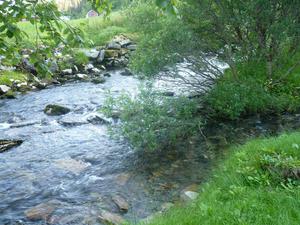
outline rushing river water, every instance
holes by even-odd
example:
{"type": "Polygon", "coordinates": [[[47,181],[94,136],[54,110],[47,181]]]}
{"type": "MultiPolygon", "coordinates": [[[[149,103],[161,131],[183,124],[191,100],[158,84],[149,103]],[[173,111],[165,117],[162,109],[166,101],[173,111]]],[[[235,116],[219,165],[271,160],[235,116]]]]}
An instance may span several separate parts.
{"type": "Polygon", "coordinates": [[[201,139],[202,134],[189,145],[179,146],[180,156],[172,154],[165,154],[162,158],[156,154],[142,155],[130,148],[126,141],[112,139],[106,125],[88,123],[87,118],[96,113],[107,97],[108,91],[115,96],[123,90],[135,94],[140,82],[134,78],[121,76],[119,71],[114,71],[106,83],[96,85],[88,82],[70,83],[23,95],[11,100],[0,100],[0,139],[19,139],[24,140],[23,144],[6,152],[0,154],[0,225],[40,225],[44,224],[69,225],[101,224],[98,217],[103,210],[119,214],[134,224],[141,219],[145,218],[162,209],[169,202],[177,202],[183,189],[193,184],[200,184],[208,176],[212,159],[233,140],[237,142],[259,135],[266,135],[275,134],[287,129],[294,129],[300,127],[300,115],[286,115],[264,119],[257,117],[240,120],[235,123],[212,124],[205,130],[206,138],[201,139]],[[54,207],[50,216],[43,220],[31,221],[26,218],[24,211],[41,204],[50,204],[54,207]],[[51,117],[46,115],[43,111],[46,105],[53,103],[69,107],[71,111],[68,115],[51,117]],[[120,213],[112,198],[117,195],[122,196],[129,204],[129,209],[127,213],[120,213]]]}
{"type": "Polygon", "coordinates": [[[23,212],[39,204],[52,202],[55,206],[55,210],[48,219],[48,223],[63,225],[68,224],[101,224],[98,219],[99,213],[103,210],[119,213],[111,198],[116,194],[121,195],[130,205],[128,213],[121,215],[126,219],[134,223],[140,219],[144,218],[161,209],[163,203],[177,200],[182,189],[189,185],[201,182],[208,172],[209,162],[202,154],[195,155],[187,149],[186,159],[174,160],[171,155],[164,160],[155,160],[150,163],[145,162],[126,142],[112,139],[109,135],[107,126],[87,123],[86,119],[100,108],[107,96],[107,89],[113,94],[117,94],[123,90],[135,93],[139,83],[135,78],[121,76],[117,70],[105,83],[96,85],[88,82],[72,83],[22,95],[13,100],[0,100],[0,139],[19,139],[24,140],[23,144],[0,155],[0,224],[45,224],[45,221],[28,221],[23,212]],[[71,113],[63,116],[50,117],[43,113],[45,106],[53,103],[66,106],[71,109],[71,113]]]}

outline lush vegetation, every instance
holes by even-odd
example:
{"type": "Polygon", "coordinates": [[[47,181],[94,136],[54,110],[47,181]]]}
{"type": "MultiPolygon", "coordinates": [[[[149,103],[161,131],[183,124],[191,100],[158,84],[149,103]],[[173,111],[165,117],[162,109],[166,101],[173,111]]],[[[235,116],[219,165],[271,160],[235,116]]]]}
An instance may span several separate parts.
{"type": "Polygon", "coordinates": [[[127,138],[134,147],[148,151],[173,149],[176,144],[180,142],[187,141],[191,137],[198,132],[201,127],[202,123],[201,117],[197,113],[197,108],[198,102],[190,100],[184,97],[179,97],[177,98],[164,96],[160,93],[154,91],[153,89],[143,87],[135,97],[131,96],[125,93],[115,99],[113,98],[108,98],[106,103],[102,110],[106,115],[113,117],[118,111],[122,123],[114,129],[116,133],[127,138]]]}
{"type": "Polygon", "coordinates": [[[159,225],[174,225],[180,224],[185,225],[206,224],[210,225],[233,224],[279,225],[283,224],[296,225],[300,222],[300,185],[299,181],[300,175],[300,158],[299,147],[300,133],[284,134],[277,138],[264,139],[251,141],[243,146],[236,147],[231,149],[232,155],[214,171],[211,180],[206,184],[202,186],[200,196],[195,202],[183,207],[176,206],[164,215],[155,218],[148,224],[159,225]]]}
{"type": "MultiPolygon", "coordinates": [[[[54,56],[53,49],[63,45],[65,53],[78,47],[95,47],[104,45],[117,34],[124,34],[138,43],[138,48],[133,54],[130,61],[130,69],[143,78],[150,80],[167,67],[171,67],[184,60],[191,62],[196,79],[212,79],[214,83],[201,92],[203,83],[192,83],[201,93],[201,98],[197,99],[180,96],[165,96],[150,88],[143,89],[135,96],[124,94],[115,99],[109,98],[102,110],[108,116],[120,116],[121,122],[114,130],[119,136],[123,136],[137,149],[147,151],[174,150],[177,143],[187,141],[199,132],[207,120],[239,120],[248,115],[259,114],[267,115],[298,111],[300,107],[300,16],[299,12],[300,1],[295,0],[275,1],[255,0],[244,1],[218,0],[187,0],[183,1],[167,0],[102,1],[92,0],[86,2],[78,9],[65,13],[72,16],[76,14],[82,17],[89,9],[93,8],[104,14],[97,18],[72,20],[68,23],[60,19],[62,14],[52,2],[24,1],[18,0],[11,4],[7,0],[0,5],[0,46],[1,64],[19,66],[22,57],[21,52],[25,47],[35,49],[30,56],[30,63],[34,65],[40,76],[51,73],[45,59],[50,63],[54,56]],[[228,68],[221,72],[210,60],[210,56],[227,64],[228,68]]],[[[174,208],[165,215],[154,219],[151,223],[156,225],[185,224],[298,224],[300,220],[299,157],[300,133],[295,133],[265,140],[255,140],[243,146],[231,149],[232,155],[215,171],[212,179],[202,187],[201,195],[197,201],[187,206],[174,208]]],[[[19,72],[0,72],[0,84],[12,85],[11,79],[24,81],[28,78],[19,72]]],[[[60,68],[68,68],[72,65],[87,64],[88,58],[77,49],[72,60],[60,62],[60,68]]]]}

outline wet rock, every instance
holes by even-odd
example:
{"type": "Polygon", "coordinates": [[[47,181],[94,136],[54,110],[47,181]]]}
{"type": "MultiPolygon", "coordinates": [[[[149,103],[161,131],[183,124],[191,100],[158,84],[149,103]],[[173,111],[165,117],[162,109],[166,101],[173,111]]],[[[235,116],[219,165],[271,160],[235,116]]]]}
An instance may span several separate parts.
{"type": "Polygon", "coordinates": [[[39,220],[47,220],[53,212],[55,209],[55,207],[51,204],[43,203],[36,206],[25,211],[25,215],[28,220],[34,220],[32,221],[39,220]]]}
{"type": "Polygon", "coordinates": [[[61,169],[65,170],[69,172],[71,172],[77,175],[81,174],[80,173],[91,165],[90,163],[86,163],[82,161],[78,161],[70,158],[71,159],[66,159],[56,160],[55,162],[55,166],[61,169]]]}
{"type": "Polygon", "coordinates": [[[7,92],[11,90],[11,88],[6,85],[0,85],[0,94],[4,94],[9,93],[7,92]]]}
{"type": "Polygon", "coordinates": [[[0,140],[0,153],[7,151],[14,147],[21,145],[24,142],[21,140],[0,140]]]}
{"type": "Polygon", "coordinates": [[[185,201],[186,202],[187,202],[197,199],[197,198],[199,195],[199,193],[192,191],[183,191],[185,192],[181,193],[181,200],[185,201]]]}
{"type": "Polygon", "coordinates": [[[72,115],[72,116],[65,117],[63,118],[58,121],[59,123],[60,124],[66,127],[71,127],[83,125],[88,123],[84,120],[80,118],[77,118],[72,115]]]}
{"type": "Polygon", "coordinates": [[[43,82],[38,78],[35,76],[33,78],[33,83],[32,83],[34,87],[38,88],[39,89],[45,89],[47,87],[47,83],[43,82]]]}
{"type": "Polygon", "coordinates": [[[108,73],[104,73],[103,76],[106,77],[111,77],[111,74],[107,72],[108,73]]]}
{"type": "Polygon", "coordinates": [[[94,78],[90,81],[95,84],[100,84],[105,82],[105,78],[103,77],[97,77],[95,78],[94,78]]]}
{"type": "Polygon", "coordinates": [[[51,83],[55,85],[60,85],[61,84],[60,81],[56,80],[57,79],[53,79],[52,78],[51,83]]]}
{"type": "Polygon", "coordinates": [[[93,68],[94,70],[94,65],[92,64],[87,64],[86,66],[85,64],[84,70],[87,72],[91,72],[92,70],[93,68]]]}
{"type": "Polygon", "coordinates": [[[101,115],[99,114],[92,114],[94,115],[90,115],[87,119],[88,122],[92,124],[97,125],[110,124],[111,122],[107,119],[101,115]]]}
{"type": "Polygon", "coordinates": [[[65,69],[61,71],[62,75],[72,75],[73,73],[72,69],[65,69]]]}
{"type": "Polygon", "coordinates": [[[134,74],[127,68],[125,68],[125,70],[121,72],[121,75],[124,76],[131,76],[134,74]]]}
{"type": "Polygon", "coordinates": [[[131,174],[127,173],[122,173],[116,176],[116,183],[122,186],[123,186],[127,183],[131,176],[131,174]]]}
{"type": "Polygon", "coordinates": [[[110,225],[121,225],[125,223],[125,221],[120,215],[106,211],[102,211],[101,215],[99,217],[100,221],[105,224],[110,225]]]}
{"type": "Polygon", "coordinates": [[[122,197],[118,195],[116,195],[112,197],[112,199],[116,205],[117,205],[120,210],[120,211],[127,212],[129,208],[129,205],[127,201],[122,197]]]}
{"type": "Polygon", "coordinates": [[[90,72],[96,74],[102,73],[101,72],[101,70],[97,68],[92,68],[90,72]]]}
{"type": "Polygon", "coordinates": [[[76,78],[79,80],[86,80],[88,77],[88,75],[86,74],[76,74],[76,78]]]}
{"type": "Polygon", "coordinates": [[[52,104],[48,105],[47,105],[44,110],[44,113],[50,116],[57,116],[66,114],[70,112],[71,110],[68,108],[63,106],[52,104]]]}
{"type": "Polygon", "coordinates": [[[105,50],[104,49],[100,50],[100,51],[96,61],[99,63],[103,62],[103,61],[105,57],[105,50]]]}

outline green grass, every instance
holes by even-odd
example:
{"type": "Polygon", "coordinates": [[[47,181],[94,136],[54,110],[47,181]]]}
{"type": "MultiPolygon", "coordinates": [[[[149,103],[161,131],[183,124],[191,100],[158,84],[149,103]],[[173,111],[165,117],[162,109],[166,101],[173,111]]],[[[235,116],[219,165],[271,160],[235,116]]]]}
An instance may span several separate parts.
{"type": "Polygon", "coordinates": [[[11,86],[12,84],[11,79],[14,80],[21,80],[19,81],[23,82],[27,81],[28,77],[28,75],[24,73],[15,71],[4,71],[0,72],[0,85],[4,85],[11,86]]]}
{"type": "MultiPolygon", "coordinates": [[[[94,46],[100,46],[104,45],[109,41],[116,35],[123,34],[134,40],[137,40],[137,35],[129,31],[127,22],[126,21],[126,17],[125,12],[120,11],[118,12],[114,12],[106,19],[103,17],[99,17],[79,19],[67,21],[70,25],[81,28],[84,31],[86,40],[92,41],[94,46]]],[[[18,24],[20,28],[29,35],[24,38],[24,45],[28,47],[34,46],[35,42],[36,35],[35,31],[35,27],[28,22],[22,22],[18,24]]]]}
{"type": "Polygon", "coordinates": [[[194,202],[186,206],[177,206],[173,208],[168,212],[159,217],[154,218],[149,224],[154,225],[252,225],[299,225],[300,219],[300,186],[299,177],[289,177],[284,172],[294,169],[300,169],[300,132],[290,134],[286,134],[274,138],[253,140],[242,146],[231,149],[231,154],[227,160],[217,169],[209,182],[203,186],[199,198],[194,202]]]}

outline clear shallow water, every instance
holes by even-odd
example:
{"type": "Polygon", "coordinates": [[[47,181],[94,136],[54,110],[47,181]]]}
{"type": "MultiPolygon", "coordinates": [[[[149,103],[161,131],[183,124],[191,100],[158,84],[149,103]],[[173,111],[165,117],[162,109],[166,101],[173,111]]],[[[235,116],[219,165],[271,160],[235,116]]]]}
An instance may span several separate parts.
{"type": "Polygon", "coordinates": [[[83,122],[91,114],[99,108],[107,96],[107,91],[116,94],[123,90],[135,93],[139,84],[137,80],[132,77],[120,76],[118,70],[108,79],[106,83],[97,85],[90,83],[72,83],[22,95],[12,100],[0,100],[0,139],[21,139],[25,142],[20,146],[0,155],[0,224],[45,224],[45,221],[30,221],[25,218],[24,211],[41,203],[55,202],[56,208],[47,222],[54,224],[100,224],[97,218],[102,210],[119,213],[111,198],[116,194],[123,196],[131,204],[128,213],[124,214],[124,218],[134,222],[146,217],[156,211],[160,210],[163,203],[177,200],[182,189],[191,184],[201,182],[208,172],[209,162],[198,153],[186,149],[186,157],[179,161],[174,160],[174,156],[152,160],[141,156],[134,152],[126,142],[112,139],[109,135],[106,125],[95,125],[83,122]],[[42,113],[45,106],[52,103],[67,106],[72,112],[64,116],[50,117],[42,113]],[[64,126],[59,121],[70,119],[81,122],[71,126],[64,126]]]}

